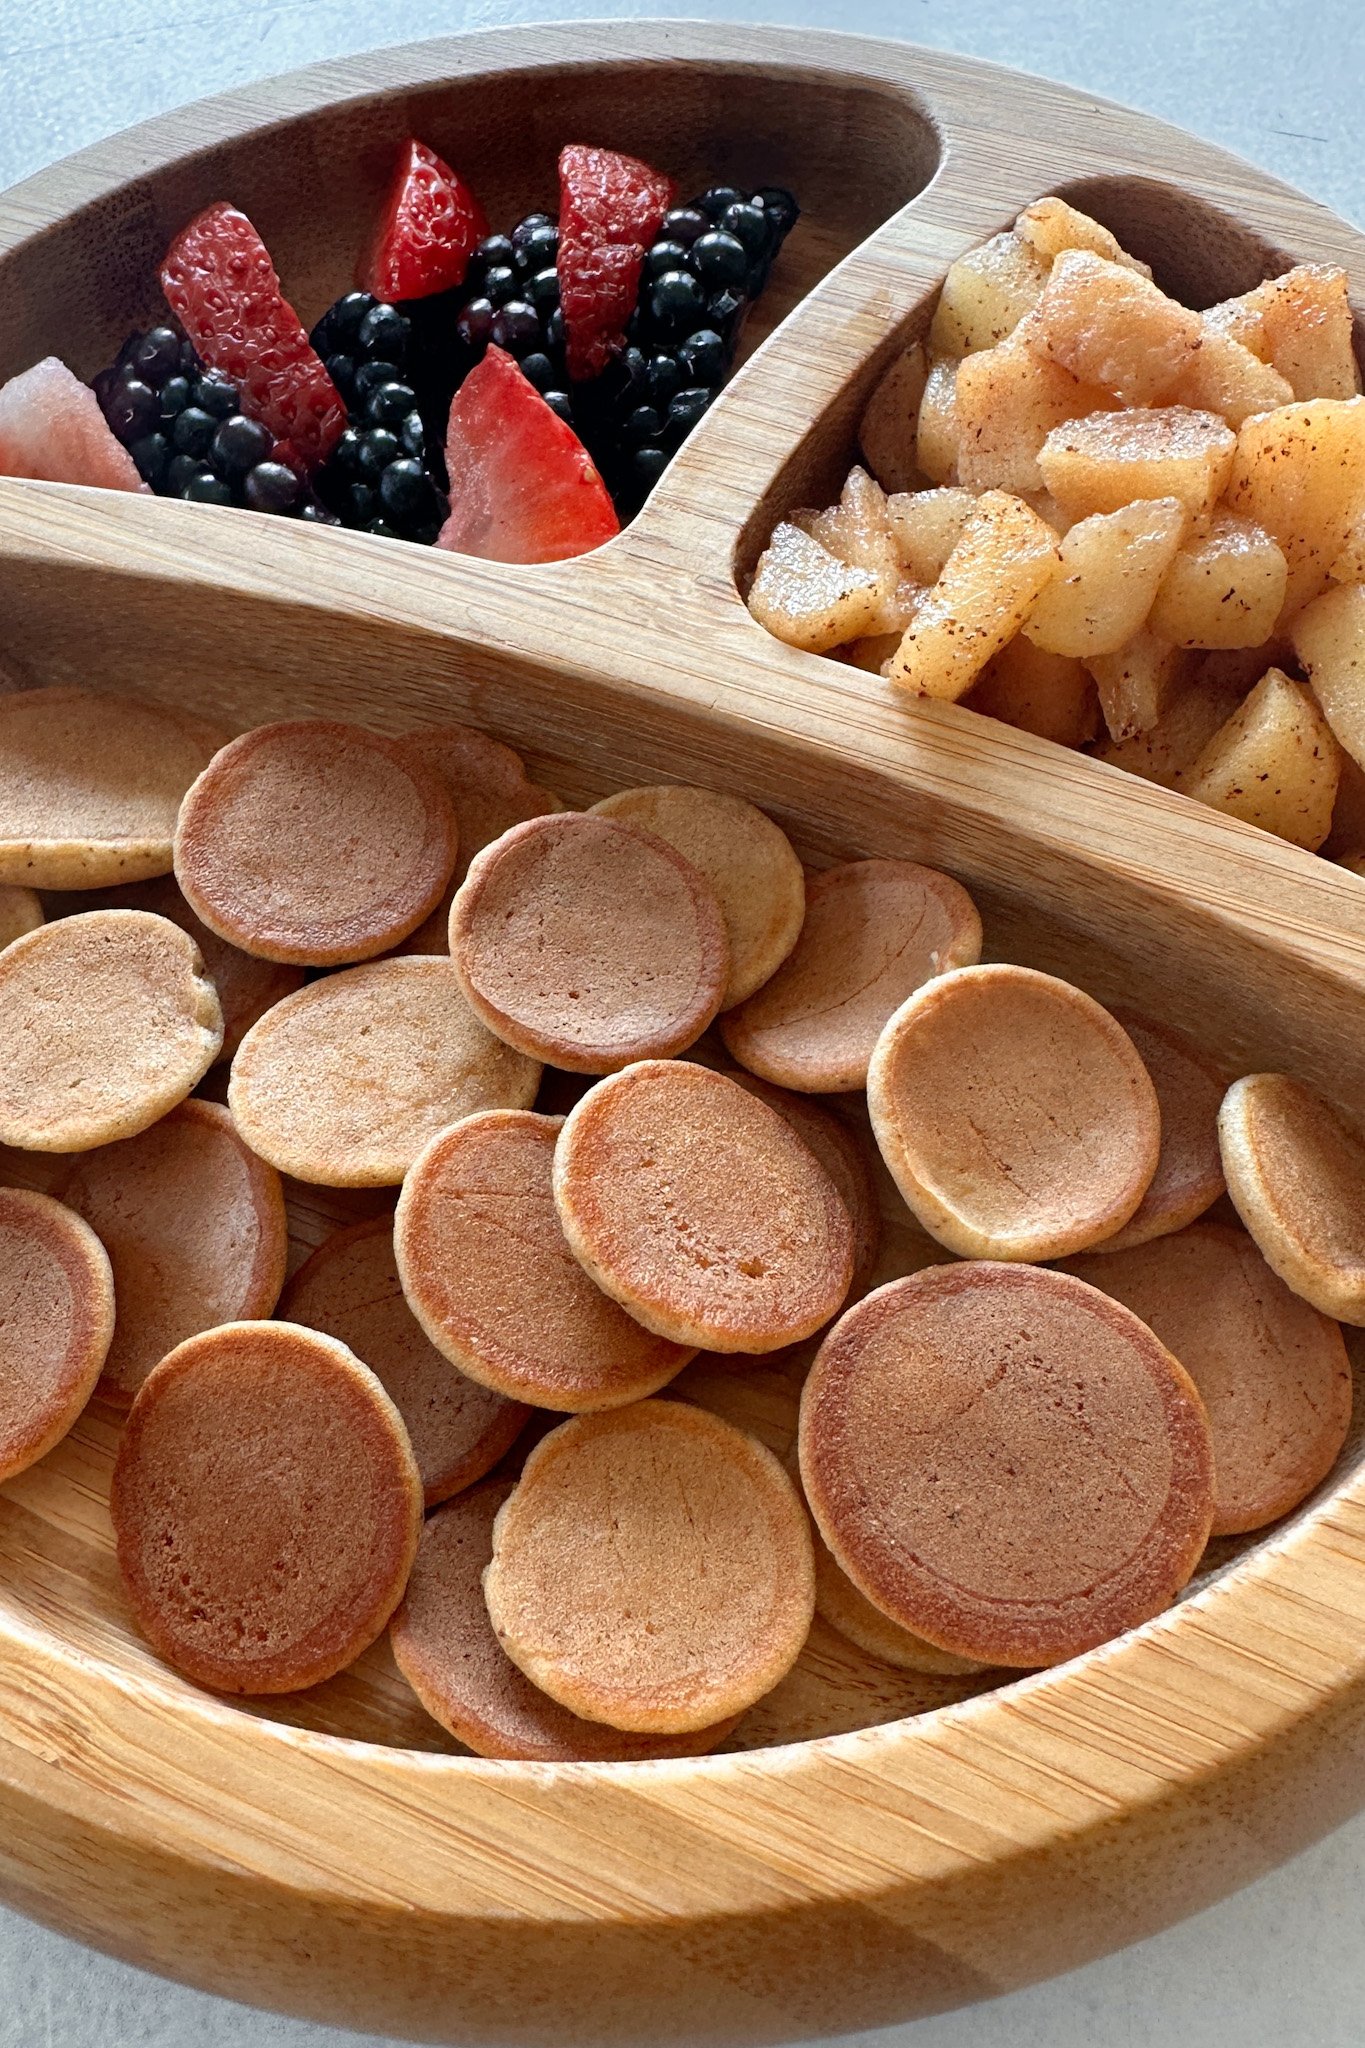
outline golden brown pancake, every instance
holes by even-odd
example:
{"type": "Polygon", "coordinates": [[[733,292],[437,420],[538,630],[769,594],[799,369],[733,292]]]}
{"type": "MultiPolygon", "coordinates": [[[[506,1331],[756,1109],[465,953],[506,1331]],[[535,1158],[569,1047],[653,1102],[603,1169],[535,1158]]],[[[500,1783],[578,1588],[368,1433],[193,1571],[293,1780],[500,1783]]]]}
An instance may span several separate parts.
{"type": "Polygon", "coordinates": [[[1208,1415],[1215,1462],[1214,1536],[1241,1533],[1262,1527],[1296,1507],[1329,1472],[1345,1440],[1351,1417],[1352,1386],[1349,1362],[1339,1326],[1290,1291],[1264,1261],[1250,1236],[1226,1225],[1198,1223],[1178,1233],[1119,1252],[1101,1251],[1068,1262],[1068,1270],[1134,1311],[1182,1364],[1197,1388],[1208,1415]]]}
{"type": "Polygon", "coordinates": [[[134,1618],[155,1649],[187,1676],[224,1693],[267,1694],[303,1688],[333,1676],[379,1636],[402,1596],[421,1530],[421,1483],[401,1419],[376,1377],[335,1339],[285,1323],[247,1322],[224,1325],[179,1345],[146,1379],[132,1406],[115,1461],[110,1501],[119,1565],[134,1618]]]}
{"type": "Polygon", "coordinates": [[[724,917],[730,952],[730,972],[722,1000],[724,1010],[744,1001],[770,978],[797,943],[805,914],[805,881],[801,864],[785,834],[761,810],[737,796],[694,787],[663,785],[621,790],[591,806],[592,814],[636,825],[667,841],[702,874],[716,895],[724,917]]]}
{"type": "Polygon", "coordinates": [[[579,1761],[619,1762],[701,1754],[717,1745],[733,1730],[737,1715],[698,1731],[675,1735],[630,1734],[572,1714],[531,1683],[500,1646],[488,1616],[481,1578],[491,1558],[495,1517],[515,1485],[512,1480],[488,1480],[427,1519],[404,1601],[390,1626],[395,1661],[429,1713],[475,1753],[485,1757],[542,1762],[579,1761]]]}
{"type": "Polygon", "coordinates": [[[1293,1291],[1327,1315],[1354,1325],[1365,1325],[1365,1145],[1329,1104],[1307,1087],[1285,1075],[1266,1073],[1244,1077],[1227,1090],[1218,1121],[1222,1160],[1231,1199],[1269,1265],[1293,1291]]]}
{"type": "Polygon", "coordinates": [[[79,915],[41,926],[0,952],[0,1142],[47,1153],[83,1150],[137,1134],[187,1096],[215,1059],[223,1036],[221,1010],[197,949],[185,933],[164,919],[139,911],[112,910],[79,915]]]}
{"type": "Polygon", "coordinates": [[[435,906],[452,873],[458,846],[453,808],[437,777],[394,742],[341,722],[315,720],[267,725],[246,733],[219,752],[186,795],[175,833],[175,873],[189,905],[220,938],[257,957],[301,965],[330,966],[369,959],[392,947],[414,930],[435,906]]]}
{"type": "Polygon", "coordinates": [[[319,979],[275,1006],[248,1032],[233,1063],[228,1099],[246,1142],[286,1174],[331,1187],[397,1185],[429,1139],[446,1126],[485,1108],[529,1106],[539,1085],[539,1065],[492,1036],[466,1002],[447,958],[403,955],[319,979]]]}
{"type": "Polygon", "coordinates": [[[126,1408],[153,1367],[180,1342],[219,1324],[271,1315],[284,1282],[288,1244],[283,1193],[278,1174],[244,1145],[225,1107],[192,1098],[139,1135],[81,1156],[60,1188],[62,1199],[93,1228],[108,1253],[114,1275],[117,1321],[98,1390],[104,1398],[126,1408]]]}
{"type": "Polygon", "coordinates": [[[847,1207],[830,1175],[782,1116],[725,1076],[690,1062],[646,1060],[596,1085],[567,1117],[555,1151],[554,1194],[564,1234],[589,1275],[645,1327],[680,1344],[724,1352],[766,1352],[810,1335],[835,1313],[848,1291],[853,1271],[853,1228],[847,1207]]]}
{"type": "Polygon", "coordinates": [[[377,1375],[404,1420],[422,1480],[425,1504],[430,1507],[480,1480],[514,1443],[528,1417],[528,1408],[489,1391],[455,1368],[429,1341],[404,1300],[394,1256],[392,1221],[385,1216],[342,1229],[325,1241],[292,1279],[280,1307],[283,1318],[337,1338],[377,1375]]]}
{"type": "Polygon", "coordinates": [[[814,1532],[816,1611],[829,1626],[866,1653],[898,1669],[938,1676],[965,1676],[987,1668],[980,1662],[945,1651],[887,1617],[858,1589],[836,1561],[816,1528],[814,1532]]]}
{"type": "Polygon", "coordinates": [[[114,1327],[114,1287],[108,1258],[96,1235],[79,1217],[47,1195],[5,1187],[0,1190],[0,1378],[0,1479],[9,1479],[43,1457],[72,1427],[95,1387],[114,1327]]]}
{"type": "Polygon", "coordinates": [[[141,909],[166,918],[189,934],[200,951],[208,978],[215,987],[223,1014],[224,1035],[218,1061],[230,1061],[246,1031],[276,1002],[305,984],[304,968],[256,958],[221,939],[190,908],[173,876],[169,875],[139,883],[105,890],[56,895],[47,902],[48,915],[54,918],[84,911],[113,908],[141,909]]]}
{"type": "Polygon", "coordinates": [[[1224,1192],[1225,1184],[1218,1143],[1217,1120],[1225,1085],[1219,1070],[1184,1033],[1118,1006],[1112,1012],[1134,1044],[1156,1088],[1161,1124],[1161,1142],[1156,1172],[1131,1220],[1096,1250],[1120,1250],[1180,1230],[1203,1214],[1224,1192]]]}
{"type": "Polygon", "coordinates": [[[168,873],[177,814],[184,794],[225,740],[226,735],[187,714],[130,699],[98,695],[78,688],[52,687],[0,695],[0,882],[55,889],[85,889],[168,873]]]}
{"type": "Polygon", "coordinates": [[[398,742],[406,752],[437,775],[452,803],[458,827],[458,853],[454,872],[440,903],[397,950],[431,954],[448,952],[450,903],[474,855],[517,823],[566,808],[557,796],[531,781],[520,757],[509,747],[473,729],[452,725],[418,730],[398,742]]]}
{"type": "Polygon", "coordinates": [[[1033,1260],[1058,1258],[1101,1242],[1131,1220],[1152,1180],[1161,1148],[1157,1092],[1132,1042],[1114,1018],[1087,994],[1051,976],[1019,966],[991,965],[964,969],[927,984],[897,1012],[878,1041],[868,1074],[868,1106],[880,1151],[909,1208],[931,1235],[959,1256],[1033,1260]]]}
{"type": "Polygon", "coordinates": [[[717,1012],[729,974],[729,953],[720,906],[701,874],[666,842],[634,827],[577,812],[533,819],[513,828],[475,858],[452,906],[450,953],[469,1001],[491,1030],[526,1054],[572,1071],[606,1074],[639,1059],[670,1056],[694,1042],[717,1012]]]}
{"type": "Polygon", "coordinates": [[[15,939],[39,927],[45,921],[41,900],[33,889],[15,885],[0,886],[0,949],[8,945],[15,939]]]}
{"type": "Polygon", "coordinates": [[[882,1239],[882,1219],[872,1167],[857,1133],[836,1114],[809,1097],[777,1087],[742,1069],[726,1068],[731,1078],[778,1112],[788,1122],[826,1170],[847,1207],[854,1231],[854,1270],[848,1296],[856,1299],[867,1287],[877,1263],[882,1239]]]}
{"type": "Polygon", "coordinates": [[[1190,1379],[1147,1327],[1128,1311],[1069,1275],[993,1261],[934,1267],[880,1288],[847,1313],[825,1339],[802,1392],[799,1445],[807,1501],[837,1562],[880,1611],[942,1648],[983,1663],[1030,1667],[1060,1662],[1157,1614],[1187,1581],[1206,1543],[1213,1515],[1213,1462],[1207,1418],[1190,1379]]]}
{"type": "Polygon", "coordinates": [[[772,1082],[802,1092],[849,1092],[864,1087],[872,1050],[884,1025],[906,998],[935,975],[979,960],[982,936],[979,916],[968,894],[948,876],[907,861],[875,859],[848,863],[808,876],[805,921],[796,948],[759,992],[723,1018],[720,1028],[728,1050],[742,1065],[772,1082]]]}
{"type": "Polygon", "coordinates": [[[752,1437],[698,1408],[655,1399],[565,1423],[536,1447],[494,1525],[493,1557],[483,1576],[489,1614],[499,1642],[528,1678],[573,1713],[629,1731],[675,1734],[701,1730],[750,1706],[787,1674],[806,1640],[815,1605],[810,1533],[798,1493],[775,1457],[752,1437]]]}
{"type": "Polygon", "coordinates": [[[651,1333],[597,1287],[575,1258],[561,1228],[552,1188],[554,1153],[562,1120],[510,1109],[473,1116],[439,1134],[420,1155],[405,1179],[393,1230],[397,1261],[408,1303],[433,1345],[466,1374],[510,1398],[563,1413],[616,1407],[655,1392],[679,1371],[695,1350],[651,1333]]]}

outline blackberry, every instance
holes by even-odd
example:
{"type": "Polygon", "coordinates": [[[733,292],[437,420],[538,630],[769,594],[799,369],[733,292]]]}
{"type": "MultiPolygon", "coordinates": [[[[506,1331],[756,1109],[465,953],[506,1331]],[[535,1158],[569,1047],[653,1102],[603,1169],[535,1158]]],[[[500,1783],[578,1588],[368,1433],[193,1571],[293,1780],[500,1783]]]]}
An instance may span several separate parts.
{"type": "Polygon", "coordinates": [[[128,336],[114,364],[99,374],[93,387],[110,428],[129,449],[140,475],[155,494],[205,504],[247,506],[278,513],[300,513],[312,503],[311,518],[329,517],[293,470],[274,460],[275,440],[267,427],[242,413],[239,390],[228,378],[205,368],[190,342],[168,323],[128,336]]]}

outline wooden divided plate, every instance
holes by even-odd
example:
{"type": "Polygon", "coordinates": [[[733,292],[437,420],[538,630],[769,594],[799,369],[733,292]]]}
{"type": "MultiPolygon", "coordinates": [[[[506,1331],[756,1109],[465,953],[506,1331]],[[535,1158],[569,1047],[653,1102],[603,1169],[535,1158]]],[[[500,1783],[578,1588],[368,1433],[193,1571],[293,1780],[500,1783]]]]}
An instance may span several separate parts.
{"type": "MultiPolygon", "coordinates": [[[[1365,1097],[1365,886],[1336,867],[1156,787],[953,706],[906,707],[879,680],[783,647],[749,619],[738,587],[779,511],[837,482],[861,404],[897,348],[921,331],[947,264],[1042,193],[1060,190],[1100,217],[1184,299],[1208,305],[1301,258],[1342,263],[1365,286],[1365,237],[1290,189],[1166,125],[1008,71],[885,42],[719,26],[620,22],[437,41],[308,71],[167,117],[67,161],[0,199],[0,375],[54,350],[89,377],[154,307],[157,256],[196,207],[228,195],[253,215],[307,320],[343,286],[399,140],[413,131],[464,166],[500,221],[550,197],[559,143],[580,137],[640,152],[695,186],[721,177],[793,185],[806,209],[749,339],[749,359],[629,528],[596,554],[549,568],[508,567],[216,509],[46,485],[0,482],[0,647],[34,676],[197,705],[238,726],[291,714],[340,714],[391,732],[455,715],[509,739],[570,802],[661,776],[742,791],[774,812],[811,860],[885,853],[929,860],[962,878],[985,908],[989,945],[1190,1026],[1232,1066],[1287,1067],[1357,1108],[1365,1097]]],[[[1251,1879],[1365,1800],[1365,1468],[1355,1445],[1316,1500],[1261,1541],[1224,1548],[1177,1609],[1074,1664],[982,1691],[880,1668],[818,1625],[797,1671],[741,1724],[728,1755],[634,1766],[488,1764],[456,1753],[379,1652],[317,1692],[253,1708],[201,1694],[149,1654],[120,1603],[105,1501],[115,1425],[96,1407],[47,1460],[0,1490],[0,1893],[29,1913],[144,1965],[242,1999],[415,2039],[595,2043],[771,2041],[874,2025],[999,1992],[1146,1934],[1251,1879]]],[[[683,1387],[786,1446],[800,1361],[746,1375],[693,1368],[683,1387]]],[[[317,1242],[339,1207],[315,1190],[293,1204],[296,1246],[317,1242]]]]}

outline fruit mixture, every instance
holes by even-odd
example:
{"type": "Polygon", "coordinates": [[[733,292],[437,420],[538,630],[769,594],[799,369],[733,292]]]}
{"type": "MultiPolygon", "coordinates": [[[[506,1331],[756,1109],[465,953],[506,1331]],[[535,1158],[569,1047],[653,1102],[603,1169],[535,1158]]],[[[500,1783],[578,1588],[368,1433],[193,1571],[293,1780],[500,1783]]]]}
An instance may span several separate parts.
{"type": "Polygon", "coordinates": [[[559,155],[559,217],[539,210],[497,233],[464,177],[414,137],[405,144],[354,289],[341,296],[308,331],[287,298],[267,248],[246,214],[224,200],[205,208],[174,237],[159,271],[168,319],[130,337],[89,390],[54,357],[0,385],[0,474],[90,484],[250,509],[516,563],[560,560],[597,547],[633,515],[731,371],[743,323],[800,211],[788,190],[714,186],[683,206],[668,175],[607,148],[571,143],[559,155]]]}
{"type": "Polygon", "coordinates": [[[928,332],[887,370],[860,423],[860,454],[835,507],[793,511],[774,533],[748,593],[751,613],[783,641],[881,675],[904,696],[953,700],[1131,771],[1295,842],[1365,868],[1365,411],[1344,270],[1307,263],[1199,314],[1168,297],[1107,229],[1058,198],[1045,198],[949,269],[928,332]]]}

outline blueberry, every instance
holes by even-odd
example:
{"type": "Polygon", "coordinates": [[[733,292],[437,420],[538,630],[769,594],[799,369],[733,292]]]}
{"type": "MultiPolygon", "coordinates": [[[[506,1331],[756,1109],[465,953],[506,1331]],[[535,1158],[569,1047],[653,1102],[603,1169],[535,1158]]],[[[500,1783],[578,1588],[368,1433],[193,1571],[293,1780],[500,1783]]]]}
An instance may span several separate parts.
{"type": "Polygon", "coordinates": [[[356,362],[354,357],[347,353],[334,353],[326,356],[324,367],[344,399],[349,399],[353,391],[356,372],[356,362]]]}
{"type": "Polygon", "coordinates": [[[180,371],[189,378],[195,376],[201,367],[200,360],[192,342],[186,337],[180,344],[180,371]]]}
{"type": "Polygon", "coordinates": [[[365,527],[374,516],[377,502],[376,492],[368,485],[357,483],[350,485],[344,497],[341,516],[344,524],[350,527],[365,527]]]}
{"type": "Polygon", "coordinates": [[[212,372],[197,380],[193,388],[192,399],[194,405],[218,420],[223,420],[239,412],[240,399],[237,387],[224,377],[212,372]]]}
{"type": "Polygon", "coordinates": [[[496,267],[512,267],[515,259],[515,248],[511,238],[505,235],[494,234],[485,238],[475,249],[470,267],[479,277],[496,267]]]}
{"type": "Polygon", "coordinates": [[[456,322],[457,336],[466,349],[477,355],[482,355],[491,335],[494,308],[486,297],[478,297],[468,302],[456,322]]]}
{"type": "Polygon", "coordinates": [[[647,446],[635,450],[630,459],[630,473],[638,488],[647,493],[656,484],[667,465],[668,457],[664,450],[656,446],[647,446]]]}
{"type": "Polygon", "coordinates": [[[513,232],[512,239],[515,251],[515,266],[521,276],[528,276],[556,263],[559,243],[558,231],[553,222],[543,219],[523,221],[513,232]]]}
{"type": "Polygon", "coordinates": [[[570,426],[574,426],[574,418],[569,394],[561,390],[550,390],[542,393],[546,404],[562,419],[570,426]]]}
{"type": "Polygon", "coordinates": [[[742,287],[748,279],[749,256],[743,243],[732,235],[714,230],[699,238],[692,246],[689,255],[689,265],[696,278],[710,291],[731,287],[742,287]]]}
{"type": "Polygon", "coordinates": [[[695,208],[713,221],[717,221],[728,206],[745,200],[746,195],[735,188],[724,186],[714,186],[703,193],[695,202],[695,208]]]}
{"type": "Polygon", "coordinates": [[[298,517],[304,522],[331,526],[337,523],[336,516],[330,512],[316,500],[310,498],[305,501],[300,508],[298,517]]]}
{"type": "Polygon", "coordinates": [[[771,231],[769,218],[762,207],[741,201],[726,208],[719,220],[718,227],[739,241],[751,258],[766,254],[769,248],[771,231]]]}
{"type": "Polygon", "coordinates": [[[401,380],[401,372],[396,364],[383,360],[375,359],[361,363],[356,372],[354,383],[356,401],[363,404],[379,386],[401,380]]]}
{"type": "Polygon", "coordinates": [[[515,269],[510,266],[497,265],[491,268],[485,273],[482,284],[483,296],[490,300],[496,309],[515,297],[519,289],[519,281],[515,269]]]}
{"type": "Polygon", "coordinates": [[[560,302],[560,283],[557,269],[547,267],[530,276],[522,288],[525,299],[542,314],[557,307],[560,302]]]}
{"type": "Polygon", "coordinates": [[[299,477],[287,465],[272,461],[258,463],[248,474],[243,487],[244,501],[248,508],[265,513],[284,513],[294,509],[302,488],[299,477]]]}
{"type": "Polygon", "coordinates": [[[195,405],[189,405],[176,416],[171,436],[174,446],[178,452],[197,457],[205,456],[213,439],[218,423],[212,414],[195,405]]]}
{"type": "Polygon", "coordinates": [[[160,408],[163,419],[173,417],[190,404],[192,393],[191,381],[187,376],[178,373],[165,381],[160,391],[160,408]]]}
{"type": "Polygon", "coordinates": [[[658,411],[653,406],[639,406],[627,416],[622,429],[622,441],[627,447],[638,447],[657,440],[663,428],[663,422],[658,411]]]}
{"type": "Polygon", "coordinates": [[[644,353],[637,345],[629,345],[623,349],[616,360],[617,368],[625,389],[643,391],[647,383],[649,363],[644,353]]]}
{"type": "Polygon", "coordinates": [[[647,252],[644,263],[644,273],[647,280],[652,281],[660,277],[667,271],[683,268],[687,262],[689,245],[667,239],[656,241],[647,252]]]}
{"type": "Polygon", "coordinates": [[[130,452],[141,477],[155,491],[159,491],[164,483],[170,452],[166,437],[158,432],[153,432],[130,444],[130,452]]]}
{"type": "Polygon", "coordinates": [[[358,473],[359,458],[362,436],[354,427],[348,427],[339,438],[329,460],[328,468],[342,478],[352,478],[358,473]]]}
{"type": "Polygon", "coordinates": [[[424,522],[411,529],[407,537],[412,541],[420,544],[431,545],[437,540],[446,515],[442,513],[441,517],[424,522]]]}
{"type": "Polygon", "coordinates": [[[400,443],[396,435],[382,427],[375,427],[360,434],[355,466],[356,474],[367,483],[378,483],[386,467],[400,456],[400,443]]]}
{"type": "Polygon", "coordinates": [[[688,206],[674,209],[664,216],[660,231],[662,235],[689,249],[699,236],[707,232],[711,225],[710,218],[697,207],[688,206]]]}
{"type": "Polygon", "coordinates": [[[554,387],[559,374],[550,358],[542,352],[534,351],[521,358],[521,371],[539,392],[543,392],[554,387]]]}
{"type": "Polygon", "coordinates": [[[690,432],[712,401],[714,393],[700,388],[688,388],[678,393],[671,401],[668,410],[667,426],[670,437],[676,441],[690,432]]]}
{"type": "Polygon", "coordinates": [[[393,461],[386,469],[379,483],[379,497],[382,508],[390,520],[404,525],[431,518],[435,510],[436,490],[419,461],[409,458],[393,461]]]}
{"type": "Polygon", "coordinates": [[[380,302],[371,306],[359,324],[357,339],[359,352],[367,358],[401,363],[404,359],[411,332],[410,322],[390,304],[380,302]]]}
{"type": "Polygon", "coordinates": [[[416,396],[410,385],[397,381],[388,381],[371,390],[367,396],[366,407],[368,421],[375,427],[398,427],[416,404],[416,396]]]}
{"type": "Polygon", "coordinates": [[[564,345],[565,331],[562,307],[556,306],[546,318],[544,325],[546,347],[553,351],[561,351],[564,345]]]}
{"type": "Polygon", "coordinates": [[[672,270],[665,273],[655,281],[649,299],[650,316],[660,331],[681,333],[693,330],[705,315],[706,297],[699,279],[686,270],[672,270]]]}
{"type": "Polygon", "coordinates": [[[649,357],[647,372],[647,387],[651,403],[660,411],[665,410],[672,397],[681,387],[684,380],[677,360],[673,354],[661,351],[649,357]]]}
{"type": "Polygon", "coordinates": [[[336,302],[324,319],[336,344],[346,347],[356,342],[363,321],[376,305],[373,295],[359,290],[345,295],[336,302]]]}
{"type": "Polygon", "coordinates": [[[157,326],[141,336],[128,359],[129,366],[136,375],[158,389],[166,378],[178,370],[180,363],[181,337],[174,329],[167,326],[157,326]]]}
{"type": "Polygon", "coordinates": [[[726,348],[721,335],[713,329],[703,328],[693,333],[677,350],[677,359],[683,378],[689,385],[715,387],[723,381],[726,367],[726,348]]]}
{"type": "Polygon", "coordinates": [[[175,497],[185,497],[189,484],[198,476],[211,474],[206,465],[192,456],[184,453],[173,456],[168,466],[165,481],[168,494],[175,497]]]}
{"type": "Polygon", "coordinates": [[[722,331],[734,322],[746,303],[744,292],[728,287],[712,294],[709,301],[708,310],[713,324],[722,331]]]}
{"type": "Polygon", "coordinates": [[[153,432],[158,426],[161,416],[161,400],[152,386],[137,378],[124,375],[114,383],[108,394],[104,408],[108,425],[121,442],[128,444],[153,432]]]}
{"type": "Polygon", "coordinates": [[[800,208],[793,194],[785,188],[764,187],[753,194],[753,203],[761,206],[770,219],[774,222],[778,239],[785,237],[792,229],[800,215],[800,208]]]}
{"type": "Polygon", "coordinates": [[[233,501],[232,490],[228,484],[210,471],[202,470],[189,479],[183,491],[184,498],[190,502],[224,505],[231,505],[233,501]]]}
{"type": "Polygon", "coordinates": [[[425,428],[420,412],[412,410],[400,425],[398,436],[402,449],[406,454],[420,458],[425,450],[425,428]]]}
{"type": "Polygon", "coordinates": [[[493,318],[491,341],[517,358],[537,348],[542,338],[542,327],[540,317],[532,306],[521,300],[511,300],[500,308],[493,318]]]}
{"type": "Polygon", "coordinates": [[[210,457],[220,475],[230,478],[240,478],[257,465],[270,457],[274,437],[262,423],[239,414],[235,414],[219,423],[214,433],[209,451],[210,457]]]}

